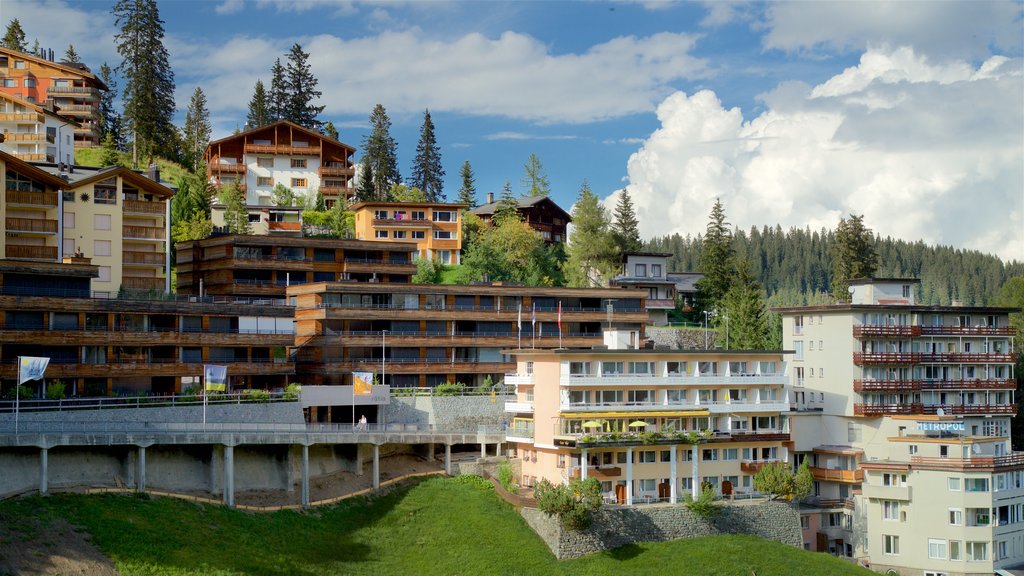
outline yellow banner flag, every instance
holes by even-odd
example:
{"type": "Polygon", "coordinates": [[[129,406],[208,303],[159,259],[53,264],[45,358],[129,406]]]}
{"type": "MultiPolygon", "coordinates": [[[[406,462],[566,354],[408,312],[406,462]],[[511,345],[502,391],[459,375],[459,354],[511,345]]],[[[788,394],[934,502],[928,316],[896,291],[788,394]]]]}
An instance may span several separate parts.
{"type": "Polygon", "coordinates": [[[354,395],[372,395],[372,373],[360,373],[353,373],[353,379],[354,395]]]}

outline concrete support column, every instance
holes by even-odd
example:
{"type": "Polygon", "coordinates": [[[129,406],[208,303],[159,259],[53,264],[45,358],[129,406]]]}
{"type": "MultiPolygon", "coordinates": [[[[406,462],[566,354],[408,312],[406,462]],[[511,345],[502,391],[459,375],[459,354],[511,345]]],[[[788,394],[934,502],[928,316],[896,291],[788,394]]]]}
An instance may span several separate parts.
{"type": "Polygon", "coordinates": [[[626,505],[633,505],[633,447],[627,448],[626,471],[626,505]]]}
{"type": "Polygon", "coordinates": [[[234,470],[233,445],[226,445],[224,448],[224,476],[223,501],[226,506],[233,508],[235,504],[234,499],[234,470]]]}
{"type": "Polygon", "coordinates": [[[379,451],[379,445],[375,444],[373,446],[372,475],[373,489],[377,491],[380,487],[379,451]]]}
{"type": "Polygon", "coordinates": [[[480,446],[481,450],[481,458],[486,458],[487,454],[486,447],[486,443],[482,442],[481,442],[480,446]]]}
{"type": "Polygon", "coordinates": [[[672,444],[670,455],[670,494],[669,496],[671,504],[676,504],[678,499],[677,487],[678,483],[677,470],[677,458],[678,446],[672,444]]]}
{"type": "Polygon", "coordinates": [[[586,481],[588,474],[588,449],[584,447],[581,451],[581,472],[580,479],[586,481]]]}
{"type": "Polygon", "coordinates": [[[355,471],[356,475],[361,476],[363,475],[363,458],[364,460],[363,451],[363,446],[360,444],[356,444],[356,469],[355,471]]]}
{"type": "Polygon", "coordinates": [[[146,447],[140,445],[137,450],[137,459],[136,488],[138,493],[145,493],[146,489],[146,447]]]}
{"type": "Polygon", "coordinates": [[[48,495],[48,448],[40,448],[40,458],[39,462],[40,464],[39,491],[40,495],[48,495]]]}
{"type": "Polygon", "coordinates": [[[445,444],[445,470],[446,474],[450,476],[452,472],[451,471],[451,444],[445,444]]]}
{"type": "Polygon", "coordinates": [[[301,478],[301,503],[304,508],[309,508],[310,504],[309,475],[309,445],[302,445],[301,478]]]}
{"type": "Polygon", "coordinates": [[[699,498],[701,492],[699,472],[699,453],[698,444],[693,444],[691,447],[692,473],[692,481],[691,494],[693,499],[696,500],[699,498]]]}
{"type": "Polygon", "coordinates": [[[435,458],[435,444],[432,442],[427,445],[427,459],[432,462],[435,458]]]}

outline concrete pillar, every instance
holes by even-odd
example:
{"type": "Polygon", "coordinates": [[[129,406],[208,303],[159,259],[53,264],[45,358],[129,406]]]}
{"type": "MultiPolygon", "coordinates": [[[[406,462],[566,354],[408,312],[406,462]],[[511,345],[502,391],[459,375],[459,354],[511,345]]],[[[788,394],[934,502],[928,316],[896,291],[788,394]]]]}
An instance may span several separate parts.
{"type": "Polygon", "coordinates": [[[40,495],[48,495],[48,448],[40,448],[40,466],[39,489],[40,495]]]}
{"type": "Polygon", "coordinates": [[[676,504],[678,499],[677,490],[678,481],[677,472],[677,458],[678,446],[672,444],[670,455],[670,504],[676,504]]]}
{"type": "Polygon", "coordinates": [[[626,505],[633,505],[633,447],[627,448],[626,471],[626,505]]]}
{"type": "Polygon", "coordinates": [[[481,452],[481,458],[486,458],[487,454],[486,448],[486,444],[487,443],[481,442],[480,446],[481,452]]]}
{"type": "Polygon", "coordinates": [[[699,498],[701,492],[699,472],[699,453],[698,444],[693,444],[691,447],[692,473],[692,483],[691,494],[693,499],[696,500],[699,498]]]}
{"type": "Polygon", "coordinates": [[[447,475],[451,475],[451,444],[445,444],[445,471],[447,475]]]}
{"type": "Polygon", "coordinates": [[[581,453],[581,472],[580,479],[586,481],[588,474],[588,448],[582,448],[581,453]]]}
{"type": "Polygon", "coordinates": [[[377,491],[380,487],[379,453],[379,445],[375,444],[373,446],[372,475],[373,489],[377,491]]]}
{"type": "Polygon", "coordinates": [[[140,445],[137,450],[137,459],[136,488],[138,493],[145,493],[146,489],[146,447],[140,445]]]}
{"type": "Polygon", "coordinates": [[[301,503],[304,508],[309,508],[310,504],[309,475],[309,445],[302,445],[301,479],[301,503]]]}
{"type": "Polygon", "coordinates": [[[357,443],[356,448],[357,453],[356,458],[356,466],[355,475],[362,476],[364,472],[363,469],[363,445],[357,443]]]}
{"type": "Polygon", "coordinates": [[[435,457],[435,446],[433,442],[432,442],[427,445],[427,458],[429,461],[433,461],[435,457]]]}
{"type": "Polygon", "coordinates": [[[224,477],[223,500],[224,504],[229,507],[234,507],[234,470],[233,445],[226,445],[224,448],[224,477]]]}

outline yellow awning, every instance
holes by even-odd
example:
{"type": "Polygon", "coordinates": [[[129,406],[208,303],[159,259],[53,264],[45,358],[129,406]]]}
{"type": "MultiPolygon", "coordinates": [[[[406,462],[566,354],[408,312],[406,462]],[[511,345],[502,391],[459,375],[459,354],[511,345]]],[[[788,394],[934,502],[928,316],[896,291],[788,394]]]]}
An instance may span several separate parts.
{"type": "Polygon", "coordinates": [[[563,412],[559,415],[563,418],[633,418],[656,417],[679,417],[710,416],[709,410],[679,410],[677,411],[663,411],[641,412],[637,411],[621,412],[563,412]]]}

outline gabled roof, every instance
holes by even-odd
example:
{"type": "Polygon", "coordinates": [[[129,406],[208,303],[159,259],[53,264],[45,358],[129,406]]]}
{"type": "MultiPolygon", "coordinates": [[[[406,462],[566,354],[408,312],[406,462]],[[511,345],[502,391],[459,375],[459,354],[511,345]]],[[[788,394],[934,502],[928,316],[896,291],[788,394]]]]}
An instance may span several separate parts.
{"type": "Polygon", "coordinates": [[[63,116],[56,112],[45,107],[38,103],[32,102],[4,92],[0,92],[0,98],[4,99],[29,108],[33,109],[37,112],[52,116],[65,123],[80,127],[80,123],[70,118],[63,116]]]}
{"type": "Polygon", "coordinates": [[[349,205],[347,209],[351,211],[357,211],[365,208],[369,209],[376,208],[395,208],[399,209],[406,208],[429,208],[442,209],[446,208],[455,209],[463,209],[469,206],[467,204],[453,203],[429,202],[420,202],[416,201],[410,202],[361,201],[349,205]]]}
{"type": "Polygon", "coordinates": [[[0,160],[4,161],[8,169],[12,169],[27,176],[41,181],[57,188],[62,188],[66,186],[67,182],[58,176],[37,167],[28,162],[20,159],[13,155],[0,149],[0,160]]]}
{"type": "Polygon", "coordinates": [[[55,68],[93,81],[103,90],[110,90],[103,81],[86,67],[79,68],[78,66],[72,65],[65,63],[54,62],[29,53],[19,51],[0,46],[0,54],[5,54],[55,68]]]}
{"type": "Polygon", "coordinates": [[[40,167],[29,165],[36,170],[59,182],[59,187],[65,190],[73,190],[92,183],[113,177],[119,177],[147,193],[169,198],[175,194],[175,190],[155,181],[136,171],[122,166],[112,166],[99,168],[80,166],[73,166],[69,171],[57,173],[59,165],[51,164],[40,164],[40,167]]]}
{"type": "MultiPolygon", "coordinates": [[[[527,197],[519,197],[514,199],[520,209],[536,206],[543,204],[549,204],[552,208],[561,213],[567,222],[571,222],[571,215],[568,213],[547,196],[531,196],[527,197]]],[[[471,212],[479,216],[492,216],[501,202],[499,200],[494,202],[488,203],[471,210],[471,212]]]]}
{"type": "Polygon", "coordinates": [[[287,120],[279,120],[268,124],[247,130],[216,140],[210,142],[206,150],[215,145],[242,138],[251,134],[267,130],[279,125],[283,125],[302,132],[314,138],[320,139],[336,145],[340,147],[355,150],[353,146],[346,144],[320,133],[287,120]]]}

